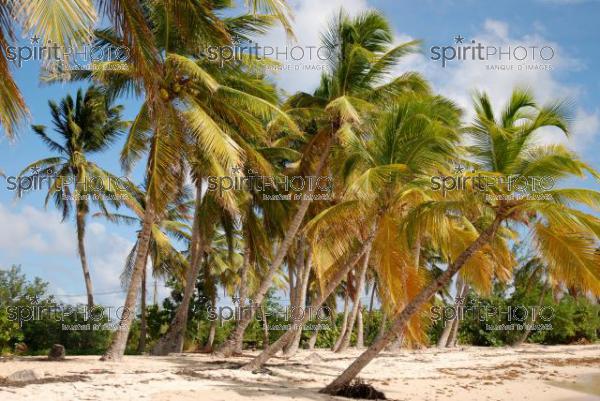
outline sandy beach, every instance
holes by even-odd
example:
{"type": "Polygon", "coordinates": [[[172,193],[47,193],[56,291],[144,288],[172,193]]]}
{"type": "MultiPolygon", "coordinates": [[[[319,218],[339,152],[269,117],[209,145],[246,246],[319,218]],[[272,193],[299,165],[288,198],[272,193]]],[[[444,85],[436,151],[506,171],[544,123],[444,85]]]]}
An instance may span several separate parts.
{"type": "MultiPolygon", "coordinates": [[[[41,357],[5,358],[0,361],[0,400],[104,400],[149,400],[156,401],[179,400],[200,400],[233,401],[254,399],[269,400],[320,400],[333,398],[318,393],[319,389],[334,377],[357,356],[359,351],[351,350],[341,356],[326,350],[302,350],[292,359],[273,358],[263,371],[254,373],[234,369],[254,354],[250,352],[241,357],[224,360],[215,355],[197,354],[182,354],[165,357],[128,356],[120,363],[100,362],[96,356],[71,356],[61,362],[50,362],[41,357]],[[5,378],[18,370],[32,369],[41,377],[36,382],[24,385],[8,384],[5,378]]],[[[383,391],[388,399],[408,401],[419,400],[508,400],[579,401],[600,399],[600,345],[552,346],[529,345],[518,349],[471,347],[441,350],[436,349],[410,350],[382,354],[359,376],[379,390],[383,391]]]]}

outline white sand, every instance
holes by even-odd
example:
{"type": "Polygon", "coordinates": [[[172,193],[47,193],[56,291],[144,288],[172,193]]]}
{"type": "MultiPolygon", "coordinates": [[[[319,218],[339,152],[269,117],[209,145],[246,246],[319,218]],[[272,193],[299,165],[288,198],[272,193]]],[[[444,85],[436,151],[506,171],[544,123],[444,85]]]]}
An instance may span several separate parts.
{"type": "MultiPolygon", "coordinates": [[[[22,387],[0,385],[0,400],[54,401],[63,400],[125,400],[238,401],[251,399],[262,400],[325,400],[335,398],[317,394],[319,390],[344,369],[360,351],[355,350],[339,355],[326,350],[310,351],[303,350],[290,360],[275,358],[267,364],[272,374],[255,374],[232,369],[233,363],[245,362],[253,353],[248,353],[247,357],[232,358],[225,362],[219,357],[200,354],[184,354],[165,357],[131,356],[118,363],[99,362],[98,357],[69,357],[64,362],[50,362],[31,357],[0,361],[0,377],[5,377],[18,370],[33,369],[44,375],[45,384],[32,384],[22,387]],[[48,381],[69,378],[74,381],[66,382],[48,381]]],[[[519,349],[469,347],[450,350],[429,349],[414,351],[402,350],[396,353],[384,353],[367,367],[360,376],[385,393],[388,399],[408,401],[417,400],[450,400],[571,401],[600,400],[600,345],[548,346],[529,345],[519,349]]]]}

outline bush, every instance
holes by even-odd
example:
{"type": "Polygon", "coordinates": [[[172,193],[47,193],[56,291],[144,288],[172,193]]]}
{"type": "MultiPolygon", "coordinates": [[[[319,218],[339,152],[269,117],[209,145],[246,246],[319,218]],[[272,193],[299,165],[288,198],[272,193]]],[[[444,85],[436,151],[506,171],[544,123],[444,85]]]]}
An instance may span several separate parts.
{"type": "MultiPolygon", "coordinates": [[[[0,352],[5,353],[11,353],[16,342],[23,342],[27,345],[29,354],[46,354],[51,346],[56,343],[64,345],[69,354],[96,354],[104,351],[108,345],[111,333],[103,327],[99,330],[94,330],[91,322],[86,321],[82,312],[85,305],[71,305],[56,303],[53,297],[46,293],[48,284],[37,278],[29,282],[18,266],[13,266],[8,270],[0,270],[0,333],[0,352]],[[90,330],[70,330],[77,325],[86,325],[90,323],[90,330]]],[[[101,307],[95,312],[99,319],[93,322],[101,325],[109,322],[101,307]]]]}

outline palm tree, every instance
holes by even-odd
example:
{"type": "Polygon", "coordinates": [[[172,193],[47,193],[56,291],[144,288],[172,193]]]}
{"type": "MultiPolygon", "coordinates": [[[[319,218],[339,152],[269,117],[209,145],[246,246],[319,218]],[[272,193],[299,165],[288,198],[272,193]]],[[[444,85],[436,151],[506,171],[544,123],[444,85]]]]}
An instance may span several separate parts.
{"type": "MultiPolygon", "coordinates": [[[[189,210],[192,206],[189,200],[189,192],[185,188],[165,210],[163,216],[158,216],[157,220],[153,226],[148,254],[145,259],[152,261],[152,274],[155,279],[170,277],[183,282],[184,273],[187,269],[187,259],[173,246],[170,236],[188,243],[190,239],[190,227],[185,222],[189,217],[189,210]]],[[[94,217],[104,217],[109,221],[117,224],[121,223],[130,225],[141,224],[144,212],[145,191],[129,185],[129,195],[127,204],[136,216],[127,215],[115,212],[102,211],[94,214],[94,217]]],[[[147,330],[146,313],[146,289],[147,279],[146,268],[144,268],[142,277],[141,290],[141,308],[140,337],[138,345],[138,352],[143,353],[146,347],[145,343],[147,330]]],[[[136,241],[126,259],[124,269],[121,275],[121,284],[124,289],[128,287],[138,245],[136,241]]]]}
{"type": "MultiPolygon", "coordinates": [[[[356,291],[362,292],[368,266],[372,264],[381,280],[379,291],[385,291],[387,304],[393,309],[404,303],[403,299],[418,289],[421,275],[412,259],[408,238],[399,231],[399,217],[405,215],[407,209],[420,198],[419,192],[423,192],[415,181],[454,154],[458,133],[459,111],[451,102],[439,97],[406,94],[396,99],[396,105],[375,117],[375,124],[366,137],[347,135],[340,151],[334,161],[338,166],[346,186],[343,201],[328,208],[312,219],[307,228],[311,238],[316,271],[321,281],[327,284],[310,307],[317,309],[362,258],[362,263],[358,271],[359,283],[356,291]]],[[[293,337],[295,330],[290,330],[243,369],[255,369],[273,355],[293,337]]],[[[358,312],[358,301],[352,310],[352,326],[358,312]]]]}
{"type": "MultiPolygon", "coordinates": [[[[539,145],[535,137],[541,128],[554,127],[567,134],[569,129],[563,108],[560,104],[539,106],[527,91],[515,90],[501,116],[496,115],[486,94],[477,94],[474,103],[476,113],[475,122],[466,130],[471,138],[470,154],[476,164],[474,175],[504,178],[486,180],[484,185],[477,185],[471,190],[478,195],[481,220],[487,221],[476,238],[452,261],[441,275],[426,286],[396,315],[389,331],[376,341],[339,376],[321,391],[332,395],[346,385],[403,329],[410,318],[441,288],[447,285],[455,274],[479,251],[490,245],[496,246],[497,232],[503,222],[530,225],[532,240],[536,246],[540,256],[556,275],[567,283],[579,283],[583,290],[596,294],[600,293],[600,256],[596,251],[600,230],[600,219],[572,207],[572,204],[583,204],[598,210],[600,203],[600,192],[586,189],[556,189],[542,188],[543,196],[521,197],[524,188],[506,185],[506,180],[511,177],[528,180],[544,177],[555,181],[571,176],[583,176],[588,172],[598,179],[600,175],[562,145],[539,145]]],[[[472,197],[465,191],[465,202],[453,200],[427,202],[416,208],[408,220],[431,226],[450,213],[465,213],[467,200],[472,204],[472,197]]],[[[525,190],[531,190],[530,184],[525,190]]]]}
{"type": "MultiPolygon", "coordinates": [[[[232,234],[229,229],[227,223],[224,223],[215,232],[210,244],[210,251],[205,256],[203,262],[203,272],[202,279],[204,291],[209,297],[211,307],[216,308],[218,286],[221,286],[228,295],[235,298],[236,290],[240,281],[240,277],[239,273],[242,267],[244,256],[234,251],[243,249],[242,239],[238,233],[232,234]]],[[[209,334],[204,347],[204,352],[212,352],[216,333],[217,320],[211,320],[209,330],[209,334]]]]}
{"type": "MultiPolygon", "coordinates": [[[[270,136],[267,123],[275,116],[294,127],[292,121],[274,106],[278,101],[277,91],[262,75],[246,71],[246,66],[216,66],[200,59],[196,64],[207,71],[214,80],[222,83],[218,92],[193,93],[195,103],[203,114],[212,124],[210,128],[223,136],[224,141],[215,143],[212,138],[208,138],[210,144],[201,136],[193,138],[187,158],[196,187],[196,203],[201,206],[203,196],[202,183],[207,176],[246,175],[251,171],[256,172],[262,176],[272,176],[274,169],[269,160],[270,136]],[[234,156],[234,163],[222,163],[223,150],[234,156]]],[[[186,309],[193,290],[193,285],[202,265],[202,247],[209,249],[208,245],[201,243],[210,238],[199,235],[201,223],[206,224],[206,219],[202,220],[196,214],[193,225],[190,258],[191,266],[184,299],[167,333],[155,346],[152,353],[161,354],[172,352],[181,352],[187,317],[186,309]]],[[[244,214],[255,205],[256,194],[234,194],[226,191],[222,193],[216,192],[210,195],[213,199],[212,204],[220,206],[216,214],[232,219],[240,218],[244,221],[244,214]]],[[[238,18],[227,20],[225,26],[229,34],[238,40],[249,39],[244,35],[248,32],[263,32],[268,25],[268,20],[253,19],[249,20],[243,16],[238,18]]],[[[206,126],[199,113],[190,113],[189,117],[196,130],[206,126]]],[[[186,70],[185,59],[179,56],[178,67],[182,69],[181,74],[190,74],[195,71],[186,70]]]]}
{"type": "MultiPolygon", "coordinates": [[[[115,63],[127,68],[116,72],[111,63],[97,63],[95,71],[81,74],[75,77],[93,78],[103,83],[111,95],[115,96],[131,90],[138,94],[145,93],[145,101],[132,126],[122,157],[124,166],[127,167],[147,150],[148,158],[146,171],[147,193],[145,215],[139,237],[139,246],[125,303],[126,310],[134,310],[152,227],[156,214],[160,215],[183,181],[186,164],[186,154],[192,142],[201,148],[215,169],[225,172],[242,162],[243,153],[221,120],[243,122],[243,116],[234,121],[235,115],[269,117],[276,113],[286,119],[273,105],[261,98],[228,86],[210,73],[205,60],[197,57],[199,48],[208,43],[230,44],[232,39],[227,30],[227,22],[234,26],[244,21],[251,21],[239,28],[243,31],[247,28],[253,33],[252,18],[221,20],[214,13],[227,4],[182,1],[146,2],[142,20],[134,22],[136,27],[146,27],[151,41],[159,51],[152,51],[145,60],[152,65],[141,72],[139,62],[134,58],[132,63],[115,63]],[[214,118],[215,114],[208,107],[214,100],[230,114],[220,114],[220,120],[214,118]]],[[[120,359],[123,354],[133,314],[124,314],[110,347],[103,356],[103,360],[120,359]]],[[[127,43],[127,31],[110,29],[98,32],[100,42],[106,44],[127,43]]],[[[198,261],[198,237],[192,231],[190,262],[198,261]]],[[[191,262],[190,269],[196,268],[191,262]]]]}
{"type": "Polygon", "coordinates": [[[58,155],[33,162],[22,171],[21,175],[31,170],[38,176],[38,170],[42,169],[41,175],[47,174],[50,181],[46,201],[46,206],[51,198],[62,213],[63,220],[67,218],[72,210],[75,210],[78,250],[86,287],[88,308],[94,307],[92,282],[87,261],[84,242],[85,232],[85,220],[89,210],[90,198],[104,208],[103,196],[108,195],[114,198],[110,203],[119,203],[114,195],[119,193],[125,184],[89,160],[85,156],[103,151],[124,131],[127,125],[121,118],[122,106],[114,106],[96,87],[91,87],[84,93],[79,89],[75,100],[69,95],[62,100],[60,105],[53,101],[49,102],[55,133],[61,136],[59,140],[52,139],[46,132],[46,127],[37,124],[31,127],[49,149],[58,155]]]}
{"type": "MultiPolygon", "coordinates": [[[[305,93],[298,93],[288,100],[286,108],[290,114],[302,117],[311,116],[317,126],[317,133],[309,144],[309,148],[303,153],[308,156],[303,159],[304,171],[314,176],[320,176],[325,170],[331,148],[338,138],[357,128],[362,124],[361,114],[373,109],[375,104],[405,91],[427,92],[428,88],[423,79],[416,74],[408,73],[391,80],[387,79],[391,70],[402,57],[416,50],[417,42],[409,42],[392,48],[392,31],[382,14],[371,11],[363,13],[354,18],[348,17],[342,10],[337,18],[332,21],[329,31],[323,35],[323,45],[335,56],[330,59],[329,72],[323,74],[320,86],[313,95],[305,93]]],[[[254,299],[257,304],[261,304],[285,258],[303,222],[311,202],[311,192],[305,193],[288,227],[282,240],[277,247],[268,270],[254,299]]],[[[227,356],[233,353],[235,346],[254,317],[254,313],[249,313],[241,319],[220,351],[227,356]]]]}
{"type": "Polygon", "coordinates": [[[219,219],[223,217],[227,219],[215,198],[209,195],[204,197],[200,196],[202,188],[196,187],[195,206],[192,228],[192,233],[189,246],[189,259],[188,268],[185,273],[183,298],[165,335],[156,343],[151,352],[154,355],[165,355],[171,352],[182,352],[190,302],[196,287],[196,281],[201,267],[206,265],[207,254],[216,231],[219,219]]]}

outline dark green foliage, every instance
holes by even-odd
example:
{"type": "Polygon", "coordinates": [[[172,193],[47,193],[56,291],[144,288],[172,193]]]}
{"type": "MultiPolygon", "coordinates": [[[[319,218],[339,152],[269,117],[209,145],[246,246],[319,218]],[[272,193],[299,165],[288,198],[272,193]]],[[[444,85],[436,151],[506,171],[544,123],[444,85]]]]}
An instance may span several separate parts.
{"type": "MultiPolygon", "coordinates": [[[[57,304],[54,298],[47,293],[47,284],[38,278],[28,281],[18,266],[13,266],[8,270],[0,270],[0,349],[4,354],[13,352],[15,344],[21,342],[27,344],[29,354],[45,354],[54,343],[65,345],[68,354],[100,354],[108,347],[111,332],[103,328],[95,330],[68,330],[78,324],[85,325],[91,322],[84,320],[83,311],[84,305],[57,304]],[[22,312],[36,308],[44,310],[41,319],[23,321],[22,326],[14,317],[17,306],[22,312]],[[52,314],[46,311],[52,306],[60,308],[52,314]]],[[[479,312],[465,313],[459,330],[459,343],[481,346],[500,346],[513,344],[522,332],[518,330],[490,330],[490,326],[520,322],[509,321],[506,311],[518,305],[532,307],[538,304],[542,288],[540,284],[523,289],[519,286],[509,294],[506,288],[497,285],[490,297],[480,297],[471,291],[465,305],[477,306],[479,312]],[[486,310],[504,311],[499,313],[482,313],[486,310]]],[[[548,344],[567,344],[583,341],[595,342],[600,334],[600,306],[583,297],[564,295],[556,302],[549,291],[544,296],[542,307],[552,308],[553,318],[547,322],[538,319],[537,324],[550,323],[552,330],[533,331],[528,338],[529,342],[548,344]]],[[[209,304],[199,290],[193,297],[185,343],[200,350],[207,340],[210,327],[208,308],[209,304]]],[[[147,307],[148,340],[147,344],[150,348],[165,331],[172,319],[181,297],[181,291],[176,289],[171,296],[163,301],[162,307],[151,305],[147,307]]],[[[275,326],[285,327],[289,322],[285,317],[285,309],[272,290],[265,301],[269,331],[269,342],[275,341],[286,331],[275,326]]],[[[335,342],[341,329],[343,314],[337,312],[334,325],[330,317],[323,321],[311,320],[308,325],[321,324],[316,343],[316,348],[330,348],[335,342]]],[[[375,310],[370,313],[364,311],[364,339],[367,346],[373,342],[378,335],[383,316],[381,310],[375,310]]],[[[264,346],[261,314],[257,312],[257,317],[247,329],[244,342],[247,348],[260,348],[264,346]]],[[[223,343],[235,325],[235,320],[218,321],[214,344],[218,345],[223,343]]],[[[128,343],[127,353],[136,354],[139,335],[139,315],[133,324],[128,343]]],[[[435,344],[442,330],[442,324],[440,319],[432,324],[429,334],[430,344],[435,344]]],[[[305,329],[302,334],[301,347],[305,347],[313,332],[305,329]]],[[[97,324],[108,323],[105,313],[99,308],[95,316],[105,315],[103,319],[92,322],[97,324]]],[[[352,345],[356,340],[356,333],[352,334],[352,345]]]]}
{"type": "MultiPolygon", "coordinates": [[[[555,301],[550,293],[546,293],[540,308],[548,320],[538,317],[535,325],[550,325],[541,330],[533,330],[526,341],[547,344],[568,344],[580,341],[593,342],[597,340],[600,333],[600,305],[593,303],[585,297],[575,298],[569,295],[563,295],[559,301],[555,301]]],[[[505,298],[499,295],[494,295],[485,298],[479,297],[472,293],[468,297],[467,304],[478,305],[480,309],[487,308],[488,312],[495,309],[499,313],[466,313],[465,318],[461,323],[459,334],[459,343],[483,346],[493,346],[512,345],[520,336],[522,332],[516,327],[511,330],[493,330],[489,327],[497,327],[502,324],[507,325],[524,323],[531,324],[529,319],[523,322],[518,320],[509,320],[507,311],[522,305],[529,308],[537,307],[541,291],[540,287],[531,289],[527,292],[516,291],[509,297],[505,298]]],[[[436,326],[440,330],[441,324],[437,321],[436,326]]]]}
{"type": "Polygon", "coordinates": [[[0,270],[0,350],[3,354],[12,352],[16,343],[21,342],[26,344],[30,353],[35,354],[45,354],[53,344],[61,344],[65,346],[68,354],[96,354],[102,352],[108,344],[110,333],[102,324],[106,324],[108,320],[105,311],[100,307],[95,311],[96,321],[86,321],[84,316],[85,310],[85,305],[68,305],[57,302],[47,291],[48,284],[37,278],[29,282],[21,271],[20,267],[13,266],[8,270],[0,270]],[[90,323],[90,330],[70,330],[78,324],[83,325],[90,323]],[[100,329],[93,329],[92,324],[101,325],[100,329]]]}

